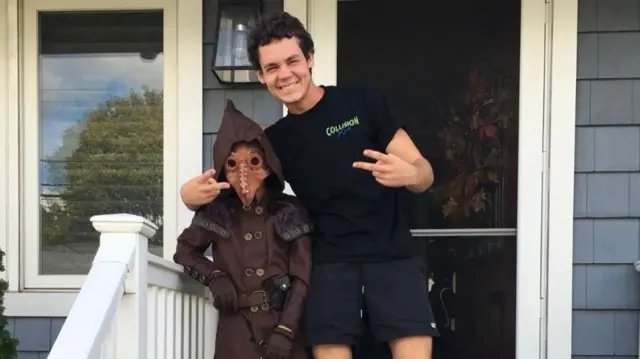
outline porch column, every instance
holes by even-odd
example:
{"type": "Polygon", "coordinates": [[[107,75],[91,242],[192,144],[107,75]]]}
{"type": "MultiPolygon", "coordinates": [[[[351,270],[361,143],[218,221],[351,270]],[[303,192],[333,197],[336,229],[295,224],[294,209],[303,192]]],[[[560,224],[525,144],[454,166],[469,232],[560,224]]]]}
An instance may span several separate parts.
{"type": "Polygon", "coordinates": [[[337,85],[337,32],[338,0],[307,0],[308,8],[307,28],[313,38],[315,46],[315,65],[313,69],[313,78],[316,84],[321,85],[337,85]]]}

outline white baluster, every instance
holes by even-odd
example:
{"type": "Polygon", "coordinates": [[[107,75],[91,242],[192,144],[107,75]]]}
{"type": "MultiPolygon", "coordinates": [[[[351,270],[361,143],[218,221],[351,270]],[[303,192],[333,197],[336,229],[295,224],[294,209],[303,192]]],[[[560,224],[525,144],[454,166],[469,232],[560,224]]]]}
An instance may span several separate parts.
{"type": "Polygon", "coordinates": [[[214,357],[215,353],[215,340],[217,331],[218,315],[219,315],[218,311],[214,308],[213,303],[211,296],[207,296],[205,300],[204,312],[205,328],[204,327],[205,338],[203,343],[204,351],[204,358],[206,359],[214,357]]]}

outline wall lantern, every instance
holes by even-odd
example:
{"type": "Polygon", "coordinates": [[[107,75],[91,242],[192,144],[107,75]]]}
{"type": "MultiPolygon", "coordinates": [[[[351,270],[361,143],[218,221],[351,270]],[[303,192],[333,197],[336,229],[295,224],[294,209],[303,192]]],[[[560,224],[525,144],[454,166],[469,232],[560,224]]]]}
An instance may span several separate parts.
{"type": "Polygon", "coordinates": [[[219,0],[218,5],[218,13],[216,31],[216,39],[215,50],[212,61],[212,70],[220,83],[227,84],[244,84],[259,83],[255,71],[251,66],[248,57],[247,45],[248,31],[262,11],[262,4],[260,0],[219,0]]]}

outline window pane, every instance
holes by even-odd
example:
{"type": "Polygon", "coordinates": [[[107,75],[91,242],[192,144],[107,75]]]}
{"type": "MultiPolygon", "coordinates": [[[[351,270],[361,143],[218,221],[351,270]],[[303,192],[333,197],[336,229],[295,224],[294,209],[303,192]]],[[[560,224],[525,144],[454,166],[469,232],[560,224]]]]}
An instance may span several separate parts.
{"type": "Polygon", "coordinates": [[[417,195],[406,193],[403,202],[412,229],[505,228],[516,228],[517,201],[520,1],[492,0],[483,3],[465,0],[450,2],[386,2],[368,1],[340,2],[338,6],[338,84],[367,83],[378,86],[385,92],[393,114],[406,124],[406,130],[423,154],[434,165],[435,185],[428,192],[417,195]],[[411,5],[411,13],[405,10],[411,5]]]}
{"type": "Polygon", "coordinates": [[[90,217],[98,214],[132,213],[149,219],[160,227],[149,246],[152,253],[161,254],[162,249],[163,183],[163,12],[98,12],[42,13],[39,20],[40,38],[39,73],[41,247],[41,274],[87,274],[97,249],[99,236],[91,224],[90,217]]]}

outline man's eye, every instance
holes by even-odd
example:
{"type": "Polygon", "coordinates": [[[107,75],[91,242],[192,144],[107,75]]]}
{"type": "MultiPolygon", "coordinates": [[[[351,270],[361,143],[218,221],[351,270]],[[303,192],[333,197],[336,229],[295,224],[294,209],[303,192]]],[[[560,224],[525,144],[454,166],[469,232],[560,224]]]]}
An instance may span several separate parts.
{"type": "Polygon", "coordinates": [[[232,159],[228,159],[227,162],[227,166],[231,168],[234,168],[236,165],[236,161],[232,159]]]}
{"type": "Polygon", "coordinates": [[[252,166],[256,166],[260,165],[261,161],[260,158],[256,157],[252,157],[250,161],[250,162],[252,166]]]}

